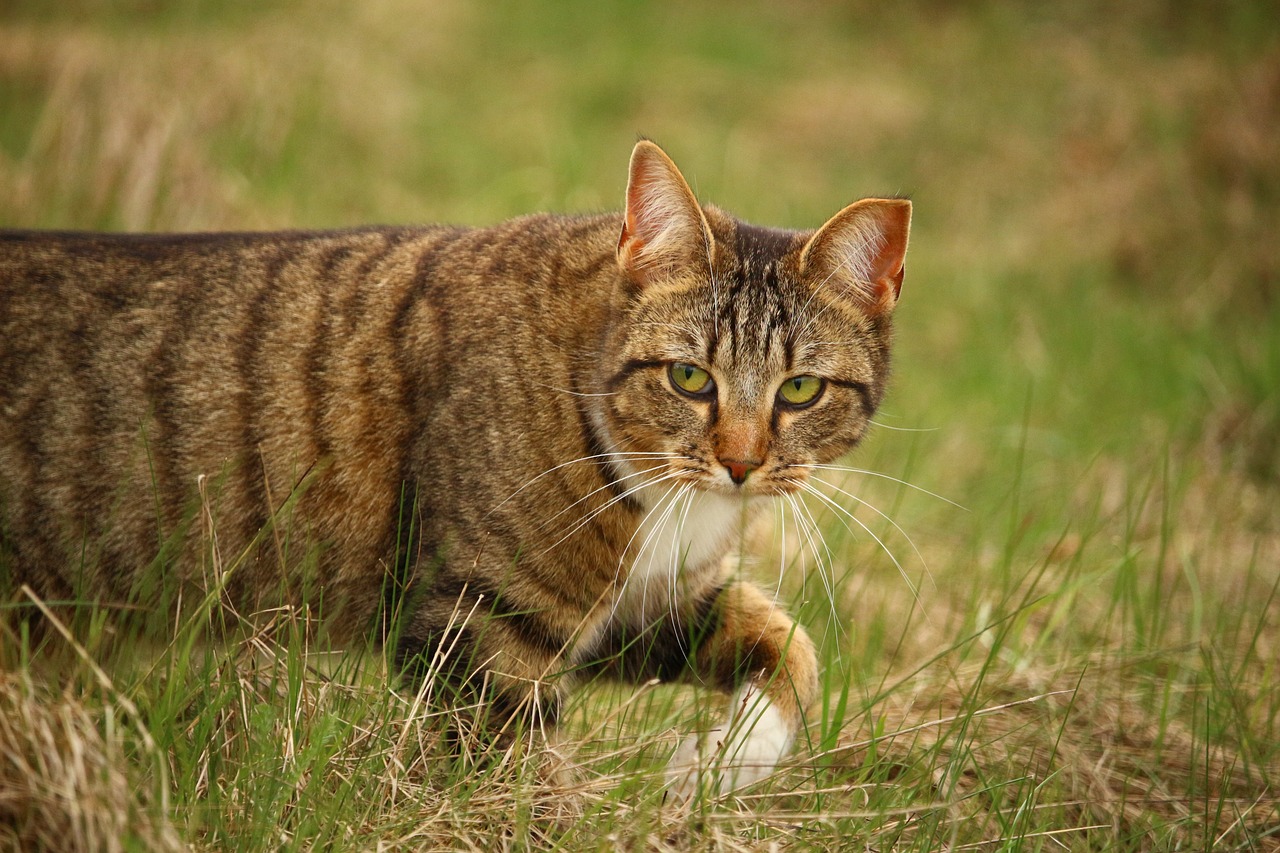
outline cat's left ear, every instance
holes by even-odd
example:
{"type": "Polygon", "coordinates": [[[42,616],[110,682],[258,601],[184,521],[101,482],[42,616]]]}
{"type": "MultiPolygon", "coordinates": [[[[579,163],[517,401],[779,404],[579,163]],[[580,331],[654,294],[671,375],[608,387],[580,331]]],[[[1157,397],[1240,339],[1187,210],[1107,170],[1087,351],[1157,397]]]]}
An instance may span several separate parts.
{"type": "Polygon", "coordinates": [[[656,144],[642,139],[635,147],[631,158],[623,226],[617,250],[618,264],[637,285],[644,286],[683,266],[694,266],[704,272],[710,261],[712,242],[711,232],[701,208],[687,183],[671,159],[656,144]]]}
{"type": "Polygon", "coordinates": [[[811,238],[801,254],[801,271],[815,276],[821,281],[841,288],[858,302],[860,308],[871,315],[886,313],[896,305],[903,281],[912,207],[910,201],[903,199],[866,199],[848,206],[833,217],[811,238]]]}

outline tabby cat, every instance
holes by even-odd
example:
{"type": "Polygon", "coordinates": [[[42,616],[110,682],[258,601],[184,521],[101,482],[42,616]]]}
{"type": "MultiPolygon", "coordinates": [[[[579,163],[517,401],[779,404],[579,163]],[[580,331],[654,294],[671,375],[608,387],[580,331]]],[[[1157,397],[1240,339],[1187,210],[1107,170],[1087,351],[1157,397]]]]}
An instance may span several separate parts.
{"type": "Polygon", "coordinates": [[[811,641],[760,587],[730,575],[728,555],[746,522],[860,440],[885,390],[892,312],[902,283],[911,207],[907,200],[859,200],[810,233],[753,227],[697,200],[673,162],[653,142],[640,141],[632,155],[623,213],[574,218],[537,214],[488,228],[380,227],[344,231],[167,235],[0,232],[0,535],[12,576],[50,600],[137,601],[157,608],[161,589],[146,576],[203,591],[216,581],[230,599],[248,608],[310,592],[338,633],[387,632],[389,611],[404,610],[394,641],[395,660],[412,678],[485,700],[492,726],[528,713],[549,725],[566,688],[587,677],[686,679],[734,693],[729,722],[701,740],[690,735],[672,757],[670,776],[683,791],[702,782],[725,790],[766,776],[790,747],[819,688],[811,641]]]}

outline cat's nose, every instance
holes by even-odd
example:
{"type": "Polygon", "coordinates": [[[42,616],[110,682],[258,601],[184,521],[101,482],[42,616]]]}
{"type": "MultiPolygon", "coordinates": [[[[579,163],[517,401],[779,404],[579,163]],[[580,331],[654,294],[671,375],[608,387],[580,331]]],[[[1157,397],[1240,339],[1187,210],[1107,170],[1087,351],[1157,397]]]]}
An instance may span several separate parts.
{"type": "Polygon", "coordinates": [[[731,479],[736,485],[741,485],[746,479],[749,474],[760,466],[760,461],[747,461],[735,459],[722,459],[719,460],[727,469],[731,479]]]}

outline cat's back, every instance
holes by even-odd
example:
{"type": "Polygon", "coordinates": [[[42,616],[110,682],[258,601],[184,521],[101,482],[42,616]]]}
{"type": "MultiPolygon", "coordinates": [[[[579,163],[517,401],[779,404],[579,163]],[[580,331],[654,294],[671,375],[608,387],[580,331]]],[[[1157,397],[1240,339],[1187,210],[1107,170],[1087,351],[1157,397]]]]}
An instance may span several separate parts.
{"type": "Polygon", "coordinates": [[[616,229],[615,216],[574,218],[535,214],[481,229],[449,226],[373,226],[338,230],[176,233],[120,233],[0,229],[0,325],[29,332],[74,314],[77,324],[91,323],[93,315],[122,310],[160,309],[174,302],[189,310],[239,300],[271,290],[284,302],[300,291],[326,292],[365,289],[373,278],[386,287],[415,288],[414,296],[425,296],[451,280],[465,280],[473,288],[552,279],[573,283],[611,257],[609,235],[616,229]]]}
{"type": "MultiPolygon", "coordinates": [[[[224,477],[226,532],[232,541],[243,544],[279,500],[262,493],[263,470],[247,463],[265,447],[290,446],[292,460],[317,443],[303,416],[313,411],[316,425],[326,417],[322,400],[311,387],[332,356],[316,347],[332,319],[359,312],[353,296],[363,290],[360,271],[412,276],[414,246],[439,239],[437,229],[377,229],[331,232],[154,234],[0,231],[0,460],[0,538],[22,578],[46,594],[71,591],[66,575],[83,571],[91,591],[120,595],[134,583],[133,570],[153,558],[165,539],[184,528],[198,476],[224,477]]],[[[268,473],[284,481],[291,472],[275,465],[268,473]]]]}
{"type": "Polygon", "coordinates": [[[272,275],[304,272],[313,285],[320,286],[337,271],[342,260],[358,257],[368,261],[394,247],[416,240],[425,240],[450,229],[377,227],[334,231],[162,233],[148,234],[0,229],[0,296],[4,301],[3,319],[12,320],[15,310],[43,302],[51,306],[61,303],[78,310],[93,306],[76,303],[80,299],[101,298],[103,309],[163,301],[165,281],[188,281],[200,287],[185,295],[188,305],[226,292],[241,293],[270,284],[272,275]]]}
{"type": "Polygon", "coordinates": [[[0,229],[0,353],[6,369],[0,373],[0,390],[23,380],[25,359],[54,350],[64,355],[78,348],[137,348],[141,340],[162,333],[170,345],[191,340],[206,351],[221,338],[226,345],[293,334],[310,337],[327,330],[317,322],[299,327],[297,318],[313,307],[339,328],[353,329],[371,308],[394,309],[397,322],[407,325],[418,300],[439,301],[438,294],[461,295],[449,284],[462,283],[483,309],[485,292],[554,275],[575,253],[598,254],[596,241],[578,238],[601,230],[593,219],[584,231],[577,221],[546,216],[521,219],[486,228],[377,226],[342,230],[140,234],[0,229]]]}
{"type": "Polygon", "coordinates": [[[370,228],[358,230],[172,234],[123,234],[80,232],[0,231],[0,386],[0,426],[38,428],[41,421],[29,417],[36,406],[50,416],[98,396],[99,428],[110,429],[113,416],[137,423],[147,408],[164,403],[154,397],[166,379],[189,388],[204,378],[232,392],[245,378],[227,375],[219,368],[250,368],[251,345],[294,337],[299,345],[316,331],[297,322],[310,306],[336,313],[332,304],[365,287],[360,279],[381,266],[399,267],[399,276],[382,273],[388,279],[411,277],[415,244],[431,244],[445,234],[439,229],[370,228]],[[188,366],[201,368],[186,376],[188,366]]]}
{"type": "Polygon", "coordinates": [[[328,232],[244,232],[180,234],[129,234],[0,230],[0,347],[28,350],[33,342],[77,328],[79,340],[93,339],[123,313],[150,324],[169,322],[177,310],[198,314],[237,302],[272,287],[289,296],[292,284],[303,283],[312,290],[333,286],[340,279],[342,260],[360,257],[369,261],[388,248],[414,238],[429,237],[430,229],[366,229],[328,232]]]}
{"type": "Polygon", "coordinates": [[[442,376],[448,377],[453,361],[491,347],[503,324],[548,329],[533,316],[559,303],[582,304],[562,291],[584,288],[584,274],[611,258],[612,221],[536,216],[479,229],[442,226],[365,228],[337,231],[134,235],[0,230],[0,543],[17,552],[21,575],[52,592],[68,558],[92,549],[100,589],[130,584],[131,568],[152,559],[165,536],[188,525],[198,477],[219,479],[222,540],[242,547],[259,534],[293,488],[319,464],[328,474],[308,493],[303,509],[317,528],[332,532],[334,561],[371,564],[387,546],[406,459],[442,376]]]}

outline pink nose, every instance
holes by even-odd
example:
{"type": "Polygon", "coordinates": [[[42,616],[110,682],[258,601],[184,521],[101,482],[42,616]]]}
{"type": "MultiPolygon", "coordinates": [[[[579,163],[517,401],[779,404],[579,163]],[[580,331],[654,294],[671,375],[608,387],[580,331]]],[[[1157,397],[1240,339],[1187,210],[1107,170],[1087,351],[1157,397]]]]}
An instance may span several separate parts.
{"type": "Polygon", "coordinates": [[[732,480],[735,484],[740,485],[745,481],[750,472],[758,468],[760,463],[755,461],[746,461],[734,459],[720,459],[719,461],[726,467],[732,480]]]}

